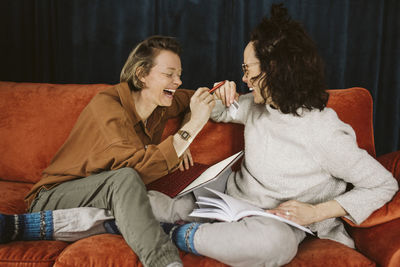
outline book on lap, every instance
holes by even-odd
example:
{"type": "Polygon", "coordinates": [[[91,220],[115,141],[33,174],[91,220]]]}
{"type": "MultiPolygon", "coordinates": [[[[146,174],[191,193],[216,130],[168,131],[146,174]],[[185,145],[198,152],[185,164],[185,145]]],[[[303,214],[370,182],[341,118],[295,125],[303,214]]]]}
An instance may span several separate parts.
{"type": "Polygon", "coordinates": [[[238,161],[244,153],[241,151],[211,166],[199,163],[196,163],[187,170],[183,171],[177,170],[174,172],[162,177],[146,186],[148,190],[153,190],[161,192],[171,197],[179,197],[192,192],[197,196],[210,193],[202,187],[206,186],[219,191],[224,191],[226,186],[226,182],[232,170],[232,165],[238,161]]]}
{"type": "Polygon", "coordinates": [[[189,216],[206,218],[219,220],[228,222],[237,221],[245,217],[252,216],[262,216],[278,220],[285,223],[302,230],[312,235],[314,235],[311,230],[294,222],[273,214],[267,212],[262,209],[244,201],[240,200],[216,190],[205,187],[204,189],[208,191],[210,196],[197,196],[197,204],[199,208],[194,209],[189,216]]]}

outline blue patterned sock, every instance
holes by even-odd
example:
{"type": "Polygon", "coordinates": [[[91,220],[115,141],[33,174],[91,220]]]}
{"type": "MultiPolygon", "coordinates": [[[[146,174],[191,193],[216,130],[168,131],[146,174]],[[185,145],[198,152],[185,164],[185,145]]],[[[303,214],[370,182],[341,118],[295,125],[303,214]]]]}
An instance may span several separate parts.
{"type": "Polygon", "coordinates": [[[9,242],[15,240],[23,240],[27,241],[32,240],[53,240],[53,220],[52,211],[41,211],[41,212],[21,214],[22,215],[6,215],[0,214],[0,243],[4,243],[9,242]]]}
{"type": "Polygon", "coordinates": [[[121,234],[116,224],[114,219],[112,220],[108,220],[103,223],[104,226],[108,234],[109,233],[114,234],[121,235],[121,234]]]}
{"type": "Polygon", "coordinates": [[[163,229],[170,237],[177,247],[182,250],[188,252],[198,255],[201,255],[195,250],[194,243],[194,237],[195,233],[200,225],[199,223],[189,223],[181,225],[177,224],[164,223],[160,223],[163,229]]]}

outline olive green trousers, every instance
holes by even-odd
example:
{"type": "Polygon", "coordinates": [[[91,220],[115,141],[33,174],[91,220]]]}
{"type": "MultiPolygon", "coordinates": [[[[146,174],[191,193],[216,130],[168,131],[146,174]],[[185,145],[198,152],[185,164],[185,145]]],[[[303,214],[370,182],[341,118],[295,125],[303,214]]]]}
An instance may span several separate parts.
{"type": "Polygon", "coordinates": [[[181,262],[178,251],[169,238],[164,232],[153,214],[145,186],[137,172],[131,168],[123,168],[118,170],[104,172],[84,178],[65,182],[49,190],[42,189],[30,207],[30,212],[35,212],[45,210],[56,210],[80,207],[93,207],[108,210],[115,219],[119,229],[127,243],[138,256],[144,266],[158,267],[159,266],[165,266],[173,262],[181,262]]]}

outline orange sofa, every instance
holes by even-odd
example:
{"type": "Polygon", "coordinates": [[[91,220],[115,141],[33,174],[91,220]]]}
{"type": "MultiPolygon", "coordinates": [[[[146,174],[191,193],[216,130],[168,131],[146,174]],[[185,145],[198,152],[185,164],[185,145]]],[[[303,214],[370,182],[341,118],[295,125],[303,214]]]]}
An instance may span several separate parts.
{"type": "MultiPolygon", "coordinates": [[[[26,207],[23,198],[33,184],[40,179],[41,172],[49,163],[52,157],[67,137],[80,112],[95,94],[111,85],[100,84],[86,85],[76,85],[0,82],[0,212],[9,214],[26,212],[26,207]]],[[[310,237],[303,241],[296,257],[286,266],[400,266],[400,195],[398,192],[391,202],[372,214],[360,227],[347,222],[349,232],[355,239],[357,251],[330,240],[322,240],[310,237]]],[[[22,241],[0,244],[0,266],[99,266],[142,266],[137,257],[119,235],[103,234],[83,239],[73,243],[57,241],[22,241]]],[[[368,91],[361,88],[350,88],[341,90],[330,90],[329,106],[335,109],[342,120],[352,125],[356,132],[359,145],[375,157],[372,122],[372,100],[368,91]]],[[[209,164],[214,163],[238,151],[243,148],[243,127],[239,125],[208,122],[191,146],[192,155],[196,161],[209,164]]],[[[400,176],[400,150],[377,158],[381,163],[392,172],[399,182],[400,176]]],[[[216,260],[180,252],[185,266],[226,266],[216,260]]],[[[179,118],[168,122],[164,135],[172,134],[179,126],[179,118]]]]}

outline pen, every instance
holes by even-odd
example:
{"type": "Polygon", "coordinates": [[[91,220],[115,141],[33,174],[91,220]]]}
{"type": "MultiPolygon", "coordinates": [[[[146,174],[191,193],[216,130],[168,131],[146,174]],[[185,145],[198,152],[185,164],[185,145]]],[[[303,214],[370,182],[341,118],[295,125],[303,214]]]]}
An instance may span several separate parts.
{"type": "Polygon", "coordinates": [[[212,93],[217,89],[223,85],[226,81],[225,80],[219,83],[211,89],[209,91],[210,95],[212,93]]]}

